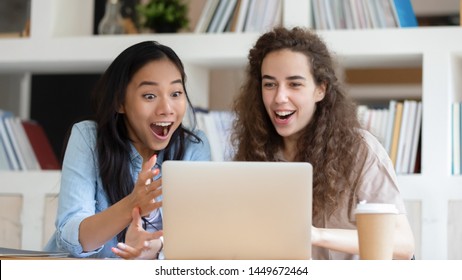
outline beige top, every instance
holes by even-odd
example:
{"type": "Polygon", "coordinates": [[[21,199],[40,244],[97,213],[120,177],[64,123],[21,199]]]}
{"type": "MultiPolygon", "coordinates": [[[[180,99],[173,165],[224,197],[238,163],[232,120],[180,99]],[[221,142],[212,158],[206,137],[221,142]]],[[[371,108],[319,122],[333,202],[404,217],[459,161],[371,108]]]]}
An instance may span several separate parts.
{"type": "MultiPolygon", "coordinates": [[[[312,221],[313,225],[320,228],[356,229],[356,225],[354,217],[354,208],[359,201],[365,200],[372,203],[390,203],[395,204],[400,214],[406,214],[405,209],[404,202],[400,194],[396,174],[392,162],[386,151],[377,139],[372,134],[365,130],[361,130],[366,144],[363,149],[359,152],[359,158],[365,156],[365,162],[362,169],[358,165],[356,174],[360,173],[361,183],[357,188],[351,210],[347,198],[339,202],[339,206],[330,217],[318,217],[312,221]]],[[[353,255],[314,246],[312,248],[312,259],[334,259],[338,260],[349,259],[359,259],[359,255],[353,255]]]]}

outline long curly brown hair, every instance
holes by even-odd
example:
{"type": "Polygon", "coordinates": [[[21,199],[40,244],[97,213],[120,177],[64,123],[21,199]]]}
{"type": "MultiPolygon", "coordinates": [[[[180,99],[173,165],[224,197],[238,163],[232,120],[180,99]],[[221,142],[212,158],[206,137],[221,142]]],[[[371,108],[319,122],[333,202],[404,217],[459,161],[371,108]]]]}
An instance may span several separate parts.
{"type": "Polygon", "coordinates": [[[359,182],[355,172],[355,164],[358,160],[357,155],[363,142],[359,130],[360,126],[356,112],[356,104],[347,97],[336,76],[332,57],[325,44],[318,35],[308,29],[298,27],[291,29],[277,27],[259,37],[253,48],[249,51],[246,78],[239,95],[234,101],[233,107],[236,117],[233,125],[234,131],[232,137],[233,144],[236,148],[235,160],[242,161],[277,161],[277,151],[283,150],[283,139],[276,131],[265,109],[262,98],[262,82],[261,71],[262,61],[268,53],[284,49],[302,53],[307,56],[316,86],[324,85],[326,90],[324,99],[317,103],[313,118],[307,126],[298,141],[295,161],[311,163],[314,169],[313,184],[313,215],[331,215],[338,206],[339,197],[349,196],[350,208],[355,187],[359,182]]]}

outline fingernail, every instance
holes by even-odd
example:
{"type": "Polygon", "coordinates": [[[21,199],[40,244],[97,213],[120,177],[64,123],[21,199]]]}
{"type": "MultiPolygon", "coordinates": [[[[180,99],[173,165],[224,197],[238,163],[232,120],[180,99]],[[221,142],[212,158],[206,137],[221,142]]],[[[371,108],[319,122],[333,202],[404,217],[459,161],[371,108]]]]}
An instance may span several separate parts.
{"type": "Polygon", "coordinates": [[[127,246],[123,243],[119,243],[118,242],[117,247],[121,249],[125,249],[126,247],[127,246]]]}

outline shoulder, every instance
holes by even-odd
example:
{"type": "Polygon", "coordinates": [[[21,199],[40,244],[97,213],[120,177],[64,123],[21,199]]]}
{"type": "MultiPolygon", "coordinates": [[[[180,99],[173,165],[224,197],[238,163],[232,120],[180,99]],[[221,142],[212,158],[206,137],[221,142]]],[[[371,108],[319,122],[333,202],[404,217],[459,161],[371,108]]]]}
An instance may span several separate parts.
{"type": "Polygon", "coordinates": [[[378,140],[375,136],[368,131],[364,129],[359,129],[359,132],[362,137],[367,153],[368,157],[373,157],[377,160],[383,163],[384,162],[388,164],[389,160],[391,164],[391,162],[388,154],[383,146],[378,140]]]}
{"type": "Polygon", "coordinates": [[[184,160],[207,160],[207,161],[211,159],[210,145],[208,139],[206,135],[203,131],[197,129],[193,131],[193,134],[197,136],[197,138],[192,135],[188,136],[185,143],[186,149],[185,153],[184,160]]]}
{"type": "Polygon", "coordinates": [[[79,141],[87,143],[93,145],[96,143],[96,135],[97,131],[96,130],[97,126],[96,122],[88,120],[86,120],[74,124],[71,131],[70,140],[68,141],[79,141]]]}
{"type": "Polygon", "coordinates": [[[364,149],[362,149],[365,161],[362,165],[362,169],[357,171],[361,174],[362,180],[361,185],[357,191],[358,201],[365,200],[372,202],[387,203],[394,203],[401,213],[405,213],[404,203],[400,194],[396,173],[392,162],[385,149],[375,136],[365,130],[361,130],[360,132],[363,138],[364,145],[364,149]]]}
{"type": "Polygon", "coordinates": [[[387,178],[395,184],[397,184],[396,174],[393,163],[385,149],[375,136],[368,131],[363,129],[359,131],[362,138],[363,142],[357,156],[361,159],[357,171],[362,175],[364,180],[374,180],[380,178],[387,178]]]}
{"type": "Polygon", "coordinates": [[[84,134],[92,134],[96,135],[96,126],[97,128],[96,122],[88,120],[84,120],[86,121],[81,121],[74,124],[72,128],[73,132],[74,130],[79,131],[84,134]]]}

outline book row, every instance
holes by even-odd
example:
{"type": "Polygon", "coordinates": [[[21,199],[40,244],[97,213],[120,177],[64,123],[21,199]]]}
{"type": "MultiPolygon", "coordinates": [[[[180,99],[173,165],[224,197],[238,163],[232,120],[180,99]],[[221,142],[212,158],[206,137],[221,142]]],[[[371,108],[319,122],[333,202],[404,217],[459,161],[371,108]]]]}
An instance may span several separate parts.
{"type": "Polygon", "coordinates": [[[42,126],[37,122],[30,120],[23,120],[8,111],[0,110],[0,170],[24,171],[35,170],[53,170],[61,168],[58,160],[52,149],[51,145],[42,126]]]}
{"type": "Polygon", "coordinates": [[[452,175],[461,175],[462,173],[461,165],[462,159],[462,152],[461,148],[462,144],[462,134],[461,136],[462,128],[462,102],[456,102],[452,104],[452,124],[451,122],[452,128],[452,168],[452,175]]]}
{"type": "Polygon", "coordinates": [[[280,24],[282,11],[282,0],[207,0],[194,30],[197,33],[210,33],[233,32],[260,32],[276,25],[280,24]]]}
{"type": "MultiPolygon", "coordinates": [[[[419,25],[410,0],[303,0],[308,2],[309,8],[306,12],[311,20],[310,24],[313,28],[321,30],[347,29],[397,28],[402,27],[415,27],[419,25]]],[[[206,0],[200,16],[194,30],[197,33],[247,32],[262,32],[282,23],[283,0],[206,0]]]]}
{"type": "Polygon", "coordinates": [[[312,12],[314,23],[314,27],[321,30],[344,29],[360,29],[383,28],[414,27],[418,25],[417,20],[412,5],[411,0],[312,0],[312,12]]]}
{"type": "MultiPolygon", "coordinates": [[[[365,105],[358,106],[358,116],[363,128],[369,131],[377,138],[389,155],[395,167],[397,174],[405,174],[420,173],[420,156],[421,134],[422,110],[422,101],[406,100],[403,101],[391,100],[386,108],[370,108],[365,105]]],[[[211,148],[212,160],[217,161],[225,161],[232,160],[234,153],[234,149],[230,139],[234,117],[233,112],[223,111],[211,111],[196,109],[196,115],[197,127],[207,135],[211,148]]]]}

